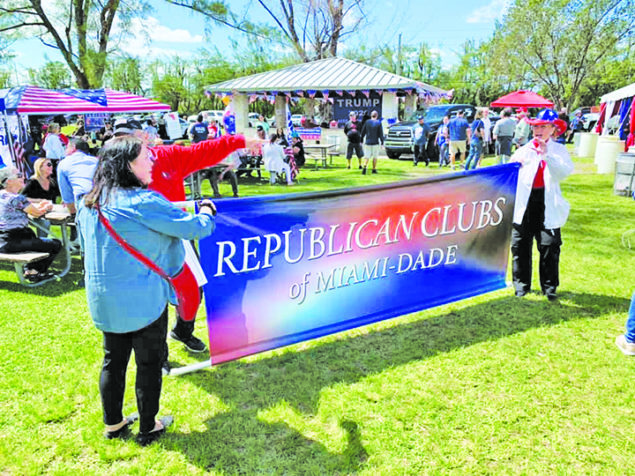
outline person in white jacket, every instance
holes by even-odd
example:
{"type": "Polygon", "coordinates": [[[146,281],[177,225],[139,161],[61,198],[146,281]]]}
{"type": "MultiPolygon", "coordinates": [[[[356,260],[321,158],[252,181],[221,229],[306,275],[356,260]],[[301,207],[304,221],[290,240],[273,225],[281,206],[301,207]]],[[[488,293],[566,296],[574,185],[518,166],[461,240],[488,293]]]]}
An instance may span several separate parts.
{"type": "Polygon", "coordinates": [[[263,159],[265,167],[270,173],[270,183],[271,185],[275,184],[278,174],[285,172],[286,175],[287,185],[294,185],[291,176],[291,172],[289,164],[285,160],[285,154],[282,146],[275,144],[278,138],[276,134],[272,134],[270,137],[270,143],[263,146],[263,159]]]}
{"type": "Polygon", "coordinates": [[[566,223],[570,207],[562,195],[559,182],[572,173],[573,164],[565,146],[554,141],[551,136],[557,131],[556,124],[559,115],[552,108],[540,111],[535,119],[529,119],[533,132],[534,139],[517,150],[510,160],[521,164],[518,180],[514,212],[511,249],[513,262],[513,282],[516,296],[521,297],[527,294],[531,288],[532,262],[532,245],[535,238],[540,256],[539,269],[541,290],[551,302],[557,299],[556,290],[559,284],[559,261],[561,242],[560,228],[566,223]]]}

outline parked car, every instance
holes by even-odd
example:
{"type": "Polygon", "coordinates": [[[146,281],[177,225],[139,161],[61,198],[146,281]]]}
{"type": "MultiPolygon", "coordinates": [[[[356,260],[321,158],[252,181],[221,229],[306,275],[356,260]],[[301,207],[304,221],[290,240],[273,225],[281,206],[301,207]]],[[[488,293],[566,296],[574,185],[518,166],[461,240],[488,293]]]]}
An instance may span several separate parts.
{"type": "Polygon", "coordinates": [[[192,123],[189,122],[180,117],[179,118],[179,123],[181,127],[182,134],[181,138],[184,139],[188,139],[187,132],[192,123]]]}
{"type": "Polygon", "coordinates": [[[385,141],[385,148],[387,156],[392,159],[397,159],[403,154],[412,154],[414,151],[414,128],[417,123],[416,116],[420,114],[424,115],[425,121],[430,127],[430,133],[426,149],[427,156],[434,160],[438,160],[438,151],[434,141],[437,130],[442,121],[444,116],[449,114],[451,119],[455,117],[460,109],[465,112],[465,118],[471,123],[476,112],[476,107],[471,105],[463,104],[445,104],[441,105],[432,106],[423,111],[418,111],[411,120],[400,122],[391,126],[388,130],[385,141]]]}
{"type": "Polygon", "coordinates": [[[208,110],[204,111],[201,111],[200,114],[207,115],[207,120],[209,121],[216,120],[220,123],[222,123],[223,119],[224,111],[220,110],[208,110]]]}
{"type": "Polygon", "coordinates": [[[302,114],[292,114],[291,117],[292,122],[295,127],[301,127],[302,120],[303,116],[302,114]]]}
{"type": "Polygon", "coordinates": [[[259,118],[260,114],[253,112],[252,113],[248,113],[249,128],[250,127],[251,128],[255,127],[258,122],[259,122],[259,118]]]}
{"type": "Polygon", "coordinates": [[[583,126],[583,130],[588,132],[592,130],[596,125],[600,115],[599,113],[594,113],[590,112],[586,114],[583,114],[582,118],[583,126]]]}

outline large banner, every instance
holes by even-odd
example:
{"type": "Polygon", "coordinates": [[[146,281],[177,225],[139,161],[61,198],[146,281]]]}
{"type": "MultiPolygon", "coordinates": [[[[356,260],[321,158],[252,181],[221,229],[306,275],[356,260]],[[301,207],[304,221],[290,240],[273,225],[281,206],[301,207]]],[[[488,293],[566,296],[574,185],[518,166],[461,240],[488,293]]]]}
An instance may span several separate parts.
{"type": "Polygon", "coordinates": [[[333,99],[333,114],[334,118],[338,123],[338,127],[343,128],[346,123],[349,119],[350,112],[355,112],[360,122],[366,114],[369,119],[372,111],[377,111],[380,119],[382,116],[382,100],[380,95],[374,91],[370,91],[368,97],[364,95],[361,91],[357,91],[354,97],[345,91],[342,96],[331,96],[333,99]]]}
{"type": "Polygon", "coordinates": [[[212,364],[218,363],[474,296],[505,287],[518,164],[508,164],[448,176],[330,192],[236,199],[218,201],[217,229],[212,236],[200,242],[201,262],[209,283],[204,287],[212,364]]]}

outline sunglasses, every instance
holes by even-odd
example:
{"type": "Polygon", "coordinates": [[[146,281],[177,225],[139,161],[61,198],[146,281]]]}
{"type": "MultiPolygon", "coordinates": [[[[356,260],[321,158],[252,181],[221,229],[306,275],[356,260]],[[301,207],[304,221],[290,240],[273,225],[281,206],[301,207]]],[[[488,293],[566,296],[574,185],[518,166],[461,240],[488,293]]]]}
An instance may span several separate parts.
{"type": "Polygon", "coordinates": [[[51,162],[47,162],[42,165],[49,167],[52,167],[52,163],[51,162]]]}

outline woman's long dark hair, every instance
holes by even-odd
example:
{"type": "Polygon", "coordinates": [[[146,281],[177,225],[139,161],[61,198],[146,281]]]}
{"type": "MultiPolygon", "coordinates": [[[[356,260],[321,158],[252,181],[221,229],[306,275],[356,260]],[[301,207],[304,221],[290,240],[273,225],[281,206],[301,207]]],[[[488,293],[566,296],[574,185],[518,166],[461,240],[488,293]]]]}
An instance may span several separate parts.
{"type": "Polygon", "coordinates": [[[143,145],[143,141],[133,136],[124,136],[110,139],[99,152],[99,160],[94,177],[94,184],[92,190],[86,195],[85,205],[91,209],[96,203],[105,204],[110,194],[117,189],[143,188],[144,184],[136,177],[128,165],[137,158],[141,152],[143,145]]]}

